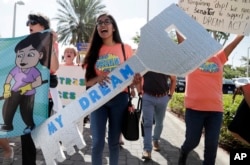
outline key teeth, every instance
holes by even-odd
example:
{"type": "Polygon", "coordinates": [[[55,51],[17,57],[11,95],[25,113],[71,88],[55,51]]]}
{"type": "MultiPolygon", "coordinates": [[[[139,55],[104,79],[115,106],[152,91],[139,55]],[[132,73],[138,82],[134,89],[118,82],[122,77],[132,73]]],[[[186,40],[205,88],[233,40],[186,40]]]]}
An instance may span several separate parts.
{"type": "Polygon", "coordinates": [[[72,155],[76,153],[76,149],[72,146],[76,146],[79,150],[85,147],[86,145],[85,140],[84,142],[83,136],[80,132],[78,127],[74,124],[70,124],[61,131],[57,133],[61,137],[59,138],[55,137],[58,135],[54,135],[54,138],[49,137],[37,136],[39,134],[35,133],[31,136],[34,138],[34,142],[36,146],[37,147],[41,147],[42,152],[43,152],[46,163],[47,164],[51,164],[56,165],[58,161],[59,162],[62,162],[67,159],[63,151],[63,147],[65,148],[65,152],[69,155],[72,155]],[[42,143],[50,143],[46,145],[42,145],[42,143]],[[43,146],[52,146],[49,148],[47,147],[43,148],[43,146]],[[55,140],[55,139],[60,141],[61,142],[55,141],[55,140]]]}
{"type": "MultiPolygon", "coordinates": [[[[54,155],[56,155],[56,159],[55,160],[59,161],[57,162],[62,162],[67,159],[66,158],[66,157],[62,149],[60,147],[59,152],[56,152],[58,153],[54,155]]],[[[57,164],[57,163],[56,162],[56,164],[57,164]]]]}
{"type": "MultiPolygon", "coordinates": [[[[73,140],[63,141],[62,144],[65,148],[67,153],[67,154],[72,155],[76,153],[76,149],[73,147],[75,146],[79,149],[83,149],[86,145],[85,141],[84,140],[82,135],[81,134],[79,135],[78,133],[79,136],[69,136],[67,137],[73,140]]],[[[73,133],[71,134],[73,135],[73,133]]]]}
{"type": "Polygon", "coordinates": [[[67,154],[71,156],[76,153],[76,151],[74,147],[70,147],[66,149],[67,154]]]}
{"type": "Polygon", "coordinates": [[[43,155],[45,159],[46,164],[57,165],[57,162],[62,162],[66,160],[66,157],[62,149],[59,145],[49,148],[47,147],[45,148],[41,148],[43,155]],[[50,152],[45,151],[47,150],[50,150],[50,152]],[[58,148],[60,149],[55,149],[58,148]]]}
{"type": "Polygon", "coordinates": [[[47,128],[45,127],[38,129],[39,131],[34,130],[33,132],[32,130],[32,137],[35,144],[37,148],[41,148],[43,154],[46,162],[46,164],[57,165],[57,162],[62,162],[67,159],[63,151],[62,146],[65,147],[66,150],[65,150],[68,155],[72,155],[76,153],[76,149],[73,147],[75,146],[80,149],[84,148],[86,145],[85,140],[84,142],[83,136],[80,132],[78,127],[74,124],[69,124],[67,127],[66,125],[63,131],[57,132],[52,136],[44,136],[46,135],[41,136],[40,131],[44,130],[47,128]],[[51,147],[46,147],[49,146],[51,147]]]}

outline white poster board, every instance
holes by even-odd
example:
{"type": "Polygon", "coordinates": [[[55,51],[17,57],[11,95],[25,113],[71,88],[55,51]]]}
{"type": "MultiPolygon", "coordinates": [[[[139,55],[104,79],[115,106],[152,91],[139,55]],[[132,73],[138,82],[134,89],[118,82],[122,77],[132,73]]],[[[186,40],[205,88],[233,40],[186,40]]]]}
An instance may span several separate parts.
{"type": "Polygon", "coordinates": [[[179,0],[179,6],[187,13],[193,18],[207,29],[218,31],[220,31],[229,33],[238,34],[249,35],[250,31],[250,1],[248,0],[191,0],[193,1],[187,0],[179,0]]]}
{"type": "Polygon", "coordinates": [[[77,98],[83,93],[84,93],[86,89],[84,76],[85,78],[85,72],[81,66],[75,65],[70,66],[64,65],[60,65],[60,66],[56,73],[57,73],[58,79],[58,85],[57,87],[60,100],[61,98],[62,105],[63,107],[73,101],[77,98]]]}

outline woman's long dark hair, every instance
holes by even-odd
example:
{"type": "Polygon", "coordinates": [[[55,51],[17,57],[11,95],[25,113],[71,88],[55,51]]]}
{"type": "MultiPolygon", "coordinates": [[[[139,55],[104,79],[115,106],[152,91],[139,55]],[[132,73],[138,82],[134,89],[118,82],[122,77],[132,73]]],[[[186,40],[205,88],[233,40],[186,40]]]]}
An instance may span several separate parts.
{"type": "MultiPolygon", "coordinates": [[[[86,81],[87,81],[97,76],[95,69],[95,65],[97,61],[99,55],[99,51],[103,44],[103,40],[102,39],[99,35],[97,30],[97,26],[95,26],[94,31],[93,31],[90,43],[90,46],[86,55],[83,62],[82,67],[84,68],[87,64],[85,77],[86,81]]],[[[113,34],[113,41],[115,41],[115,43],[122,43],[122,42],[118,28],[117,24],[115,20],[112,15],[107,14],[103,14],[96,18],[97,21],[100,17],[105,16],[109,17],[112,23],[114,29],[113,34]]]]}

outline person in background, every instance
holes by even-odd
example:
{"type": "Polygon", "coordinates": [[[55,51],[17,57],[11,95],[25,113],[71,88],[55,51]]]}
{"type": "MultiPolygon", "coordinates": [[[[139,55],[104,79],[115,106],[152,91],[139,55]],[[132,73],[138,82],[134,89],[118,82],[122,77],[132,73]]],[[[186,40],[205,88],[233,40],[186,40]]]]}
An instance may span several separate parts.
{"type": "MultiPolygon", "coordinates": [[[[76,56],[77,58],[77,50],[75,48],[71,47],[66,47],[68,48],[65,48],[63,57],[64,61],[64,64],[62,65],[69,66],[75,65],[74,61],[75,59],[76,56]]],[[[89,122],[89,115],[87,116],[83,119],[83,123],[85,124],[89,122]]]]}
{"type": "Polygon", "coordinates": [[[146,160],[151,159],[151,155],[152,149],[156,151],[160,151],[159,141],[162,131],[163,127],[163,123],[165,116],[167,105],[173,94],[175,90],[176,84],[176,76],[172,76],[159,73],[151,72],[151,71],[146,73],[143,77],[143,85],[141,85],[143,89],[138,89],[142,95],[142,117],[144,133],[144,139],[143,144],[144,142],[143,153],[142,158],[146,160]],[[153,125],[154,121],[155,123],[154,130],[153,125]],[[152,136],[152,129],[154,134],[152,136]]]}
{"type": "MultiPolygon", "coordinates": [[[[86,85],[87,89],[96,84],[100,84],[100,85],[105,87],[106,83],[110,83],[110,79],[107,74],[109,73],[126,60],[132,56],[132,50],[130,46],[123,43],[125,54],[123,54],[122,47],[122,41],[119,32],[117,24],[115,20],[111,15],[107,14],[103,14],[97,17],[96,25],[93,32],[91,41],[89,49],[86,55],[82,66],[86,71],[85,77],[86,81],[86,85]],[[124,55],[126,58],[125,60],[124,55]]],[[[99,108],[90,114],[90,126],[92,137],[92,150],[91,159],[92,165],[101,165],[103,157],[102,158],[105,143],[106,125],[108,121],[108,135],[109,157],[109,165],[118,165],[120,145],[119,147],[119,139],[121,132],[122,123],[124,112],[127,110],[128,100],[127,86],[124,90],[99,108]]],[[[142,77],[138,74],[135,74],[134,78],[133,83],[136,84],[140,83],[142,77]]]]}
{"type": "Polygon", "coordinates": [[[70,46],[69,46],[65,48],[63,56],[64,61],[63,65],[68,66],[73,66],[75,65],[74,61],[76,56],[77,56],[77,52],[75,48],[70,46]]]}
{"type": "Polygon", "coordinates": [[[250,119],[249,121],[250,111],[250,83],[244,83],[238,82],[237,79],[235,83],[236,87],[233,97],[233,104],[235,100],[237,94],[243,95],[243,98],[238,107],[231,123],[229,123],[228,128],[228,129],[233,136],[234,137],[244,144],[248,145],[249,147],[250,143],[250,132],[248,127],[245,126],[249,125],[250,119]]]}
{"type": "Polygon", "coordinates": [[[185,114],[186,132],[185,136],[185,140],[181,147],[178,165],[185,165],[188,154],[199,144],[202,133],[204,128],[205,137],[205,141],[204,156],[203,165],[214,165],[215,163],[217,152],[220,129],[222,124],[223,110],[222,91],[223,69],[224,64],[227,62],[229,56],[234,49],[240,42],[244,36],[238,35],[233,41],[215,54],[210,58],[203,64],[195,70],[186,76],[186,86],[184,100],[186,110],[185,114]]]}
{"type": "MultiPolygon", "coordinates": [[[[36,165],[36,148],[30,133],[21,136],[22,154],[22,164],[25,165],[36,165]]],[[[44,30],[50,29],[50,22],[49,18],[39,13],[37,14],[29,14],[28,16],[28,20],[26,24],[29,28],[30,34],[43,31],[44,30]]],[[[52,51],[50,62],[50,75],[51,73],[50,82],[50,87],[56,88],[57,84],[57,79],[55,73],[59,67],[58,52],[57,34],[53,31],[52,32],[53,36],[52,51]]],[[[53,106],[53,102],[51,98],[51,96],[49,96],[49,108],[48,112],[49,116],[51,114],[51,110],[53,106]]]]}
{"type": "MultiPolygon", "coordinates": [[[[74,61],[77,56],[77,52],[76,48],[72,46],[65,47],[63,56],[64,62],[62,65],[67,66],[74,66],[79,67],[74,61]]],[[[78,122],[78,126],[82,133],[83,133],[83,129],[84,123],[87,123],[88,119],[84,119],[87,118],[89,117],[87,116],[83,119],[80,119],[78,122]]]]}

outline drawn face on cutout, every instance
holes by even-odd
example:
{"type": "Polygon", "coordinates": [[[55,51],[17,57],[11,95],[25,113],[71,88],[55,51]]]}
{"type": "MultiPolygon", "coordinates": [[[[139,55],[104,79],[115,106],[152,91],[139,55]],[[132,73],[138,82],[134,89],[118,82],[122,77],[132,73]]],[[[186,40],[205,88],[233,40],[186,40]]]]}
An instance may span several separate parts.
{"type": "Polygon", "coordinates": [[[39,61],[43,56],[43,54],[39,52],[34,48],[31,45],[27,47],[20,50],[19,49],[17,53],[16,54],[16,64],[19,68],[23,69],[27,69],[33,67],[37,65],[39,61]]]}

